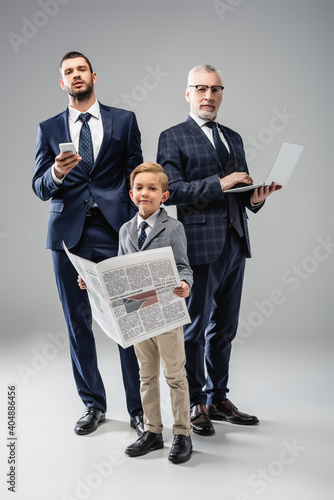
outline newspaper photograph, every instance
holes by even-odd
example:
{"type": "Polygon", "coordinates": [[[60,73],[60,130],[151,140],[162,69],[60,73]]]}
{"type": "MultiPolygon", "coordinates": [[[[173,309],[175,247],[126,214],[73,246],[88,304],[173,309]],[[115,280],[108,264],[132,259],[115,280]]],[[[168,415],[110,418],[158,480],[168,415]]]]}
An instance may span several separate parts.
{"type": "Polygon", "coordinates": [[[176,297],[172,290],[181,285],[171,246],[110,258],[99,263],[95,263],[72,254],[63,242],[64,250],[78,273],[86,283],[88,295],[94,319],[105,333],[124,348],[175,328],[191,322],[184,298],[176,297]]]}

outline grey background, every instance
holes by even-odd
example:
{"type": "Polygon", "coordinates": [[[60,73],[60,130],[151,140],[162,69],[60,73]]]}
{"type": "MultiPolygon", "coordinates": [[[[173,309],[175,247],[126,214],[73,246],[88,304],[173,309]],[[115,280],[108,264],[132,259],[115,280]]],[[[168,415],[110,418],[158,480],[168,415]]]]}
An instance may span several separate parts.
{"type": "MultiPolygon", "coordinates": [[[[1,287],[1,390],[0,491],[7,494],[6,393],[8,384],[17,384],[17,416],[19,437],[18,498],[75,498],[75,480],[88,477],[95,470],[91,461],[101,462],[104,451],[121,449],[135,437],[128,429],[116,348],[97,327],[96,334],[101,366],[110,401],[120,392],[111,417],[118,425],[85,440],[77,440],[71,428],[83,409],[76,394],[65,340],[57,346],[54,338],[65,338],[63,317],[54,282],[50,252],[44,249],[49,204],[37,199],[31,189],[38,122],[66,109],[67,96],[60,88],[58,66],[63,53],[76,49],[88,55],[98,76],[96,95],[101,102],[135,110],[142,135],[143,154],[146,161],[155,161],[159,132],[187,118],[188,108],[184,96],[188,70],[196,64],[211,63],[223,71],[225,89],[218,121],[238,131],[243,138],[253,179],[264,178],[284,141],[306,146],[288,186],[271,197],[258,215],[249,215],[253,257],[247,264],[239,333],[232,358],[231,375],[231,399],[242,408],[258,414],[262,425],[252,432],[220,426],[213,441],[194,440],[198,452],[188,466],[165,470],[168,461],[148,459],[129,463],[122,456],[114,472],[85,497],[100,500],[113,491],[136,494],[148,485],[137,486],[154,471],[153,490],[138,498],[155,498],[159,489],[161,498],[182,497],[171,488],[179,484],[191,494],[222,491],[220,498],[246,500],[256,498],[275,499],[290,491],[295,498],[329,498],[332,480],[329,465],[329,443],[333,441],[332,364],[334,235],[332,219],[333,165],[333,27],[334,3],[330,0],[227,0],[223,1],[175,0],[128,0],[108,2],[100,0],[4,0],[1,11],[2,111],[0,245],[1,287]],[[246,481],[257,468],[271,465],[287,442],[295,439],[303,449],[293,463],[278,467],[262,493],[246,481]]],[[[168,393],[163,385],[162,391],[168,409],[168,393]]],[[[169,412],[166,408],[165,419],[169,427],[169,412]]]]}

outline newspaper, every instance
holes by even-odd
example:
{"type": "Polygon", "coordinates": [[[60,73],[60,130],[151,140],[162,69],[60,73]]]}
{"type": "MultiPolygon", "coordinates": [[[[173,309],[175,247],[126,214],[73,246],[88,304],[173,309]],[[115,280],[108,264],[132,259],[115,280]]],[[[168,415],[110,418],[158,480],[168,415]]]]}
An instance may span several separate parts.
{"type": "Polygon", "coordinates": [[[93,317],[105,333],[124,348],[180,326],[191,322],[184,298],[176,297],[172,290],[181,285],[172,249],[170,246],[106,259],[98,264],[72,254],[62,241],[63,247],[73,265],[86,284],[93,317]]]}

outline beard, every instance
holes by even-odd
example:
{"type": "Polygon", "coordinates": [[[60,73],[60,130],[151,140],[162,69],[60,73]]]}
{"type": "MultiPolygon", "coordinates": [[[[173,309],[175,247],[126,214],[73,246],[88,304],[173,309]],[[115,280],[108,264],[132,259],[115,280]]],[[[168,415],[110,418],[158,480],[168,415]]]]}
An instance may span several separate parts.
{"type": "Polygon", "coordinates": [[[78,101],[82,101],[89,100],[93,92],[93,87],[94,87],[93,83],[93,79],[91,79],[91,81],[87,83],[85,81],[85,85],[81,88],[77,89],[72,87],[67,90],[68,94],[72,97],[76,99],[78,101]]]}
{"type": "Polygon", "coordinates": [[[217,110],[211,111],[207,111],[202,109],[198,109],[197,116],[205,120],[211,120],[216,118],[217,114],[217,110]]]}

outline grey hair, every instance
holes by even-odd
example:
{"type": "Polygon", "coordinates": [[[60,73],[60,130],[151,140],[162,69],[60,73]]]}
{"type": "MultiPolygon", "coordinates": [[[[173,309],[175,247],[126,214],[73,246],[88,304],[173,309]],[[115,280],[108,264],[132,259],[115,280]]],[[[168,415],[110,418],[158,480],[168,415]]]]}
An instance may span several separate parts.
{"type": "Polygon", "coordinates": [[[214,67],[214,66],[206,64],[201,64],[203,65],[198,65],[194,67],[189,71],[188,78],[188,86],[191,82],[192,78],[195,73],[200,71],[209,72],[213,72],[217,74],[220,78],[222,82],[223,80],[223,76],[222,72],[214,67]]]}

